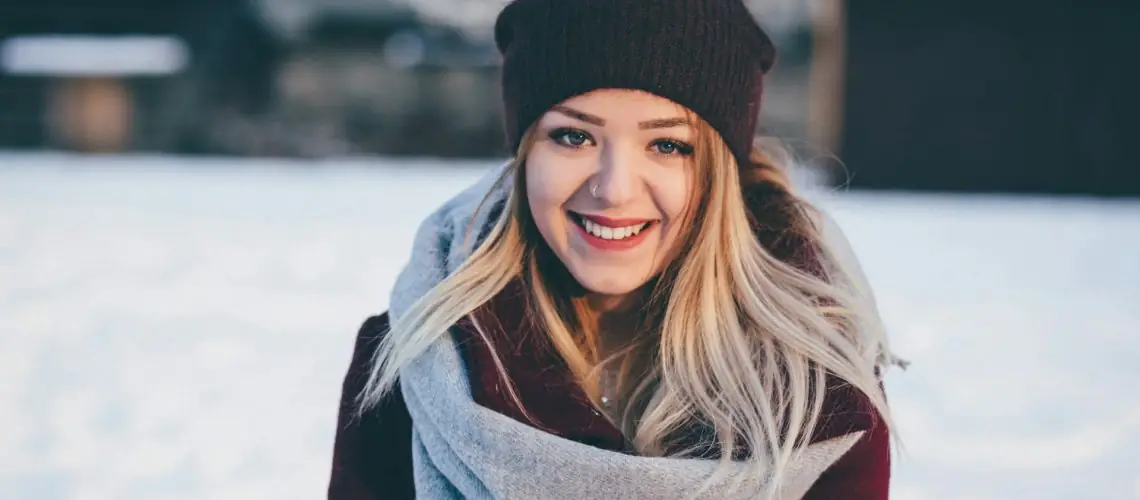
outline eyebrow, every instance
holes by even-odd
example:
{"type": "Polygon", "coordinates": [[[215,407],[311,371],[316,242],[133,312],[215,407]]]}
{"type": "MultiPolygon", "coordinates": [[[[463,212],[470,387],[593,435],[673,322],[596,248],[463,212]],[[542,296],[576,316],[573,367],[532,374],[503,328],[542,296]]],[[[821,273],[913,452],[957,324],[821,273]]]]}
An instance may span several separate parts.
{"type": "MultiPolygon", "coordinates": [[[[562,114],[575,119],[598,126],[604,126],[606,122],[603,118],[580,111],[566,106],[556,105],[551,109],[562,114]]],[[[639,123],[639,128],[644,130],[649,129],[669,128],[679,126],[689,126],[690,124],[687,118],[681,117],[673,117],[643,121],[639,123]]]]}
{"type": "Polygon", "coordinates": [[[639,123],[639,129],[648,129],[669,128],[679,126],[688,126],[689,122],[686,118],[680,117],[676,117],[672,118],[667,118],[644,121],[639,123]]]}

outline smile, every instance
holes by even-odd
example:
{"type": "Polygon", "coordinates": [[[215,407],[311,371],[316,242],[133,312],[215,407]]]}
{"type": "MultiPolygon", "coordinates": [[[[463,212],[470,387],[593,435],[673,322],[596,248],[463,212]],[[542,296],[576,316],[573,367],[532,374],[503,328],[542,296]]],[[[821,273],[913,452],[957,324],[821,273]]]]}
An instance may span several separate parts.
{"type": "Polygon", "coordinates": [[[650,219],[613,219],[607,217],[583,214],[568,211],[567,214],[579,230],[579,234],[590,245],[603,250],[623,250],[632,248],[644,240],[646,234],[660,222],[658,220],[650,219]]]}

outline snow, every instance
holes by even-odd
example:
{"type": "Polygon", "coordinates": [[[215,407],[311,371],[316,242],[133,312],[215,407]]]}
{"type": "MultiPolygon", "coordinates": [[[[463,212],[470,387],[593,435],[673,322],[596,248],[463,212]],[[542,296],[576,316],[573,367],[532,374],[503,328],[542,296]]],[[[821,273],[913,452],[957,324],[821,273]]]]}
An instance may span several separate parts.
{"type": "MultiPolygon", "coordinates": [[[[493,164],[366,159],[318,163],[284,161],[0,154],[0,499],[309,499],[322,497],[327,480],[339,387],[359,322],[385,308],[389,286],[405,258],[418,220],[493,164]]],[[[904,441],[895,461],[892,498],[907,500],[1140,498],[1140,389],[1140,201],[817,192],[813,194],[842,224],[872,281],[898,353],[913,363],[909,370],[889,373],[888,390],[904,441]]]]}

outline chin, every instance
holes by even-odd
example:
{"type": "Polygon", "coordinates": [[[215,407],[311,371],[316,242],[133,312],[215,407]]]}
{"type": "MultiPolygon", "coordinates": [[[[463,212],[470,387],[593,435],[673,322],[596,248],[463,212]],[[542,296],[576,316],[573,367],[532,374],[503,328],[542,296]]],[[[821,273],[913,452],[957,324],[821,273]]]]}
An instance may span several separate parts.
{"type": "Polygon", "coordinates": [[[571,273],[575,279],[585,291],[608,296],[619,296],[628,294],[639,289],[649,281],[641,274],[634,274],[627,271],[617,274],[607,269],[572,269],[571,273]]]}

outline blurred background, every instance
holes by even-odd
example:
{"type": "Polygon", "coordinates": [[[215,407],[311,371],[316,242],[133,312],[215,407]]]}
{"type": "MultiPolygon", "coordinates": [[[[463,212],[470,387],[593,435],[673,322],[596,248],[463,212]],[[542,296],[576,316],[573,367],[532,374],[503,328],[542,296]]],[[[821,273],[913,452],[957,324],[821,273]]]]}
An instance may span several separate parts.
{"type": "MultiPolygon", "coordinates": [[[[0,0],[0,499],[321,498],[327,480],[340,384],[360,321],[382,311],[420,220],[450,196],[506,160],[498,98],[498,57],[489,33],[503,0],[0,0]]],[[[761,133],[782,138],[800,157],[794,173],[807,195],[835,215],[862,259],[899,354],[914,364],[886,379],[905,447],[895,459],[892,499],[1140,499],[1140,187],[1140,164],[1130,146],[1137,100],[1140,4],[1042,0],[1036,3],[991,1],[747,0],[782,54],[766,88],[761,133]]]]}

